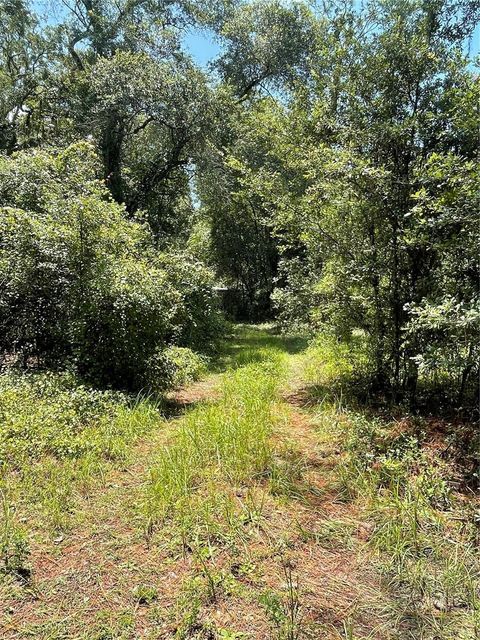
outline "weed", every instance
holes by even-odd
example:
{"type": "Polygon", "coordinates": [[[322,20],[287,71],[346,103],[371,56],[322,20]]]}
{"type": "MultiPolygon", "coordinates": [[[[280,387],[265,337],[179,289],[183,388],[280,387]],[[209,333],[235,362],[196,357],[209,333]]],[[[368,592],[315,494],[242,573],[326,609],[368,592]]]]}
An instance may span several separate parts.
{"type": "Polygon", "coordinates": [[[148,400],[137,398],[133,401],[122,393],[95,390],[84,386],[71,374],[19,374],[4,374],[0,376],[0,414],[2,418],[0,429],[0,459],[8,459],[12,468],[27,469],[32,462],[50,456],[54,459],[81,459],[91,452],[97,456],[112,459],[126,458],[127,444],[158,422],[158,407],[148,400]]]}
{"type": "Polygon", "coordinates": [[[298,583],[294,578],[292,565],[288,560],[282,561],[282,569],[285,582],[283,594],[279,594],[271,590],[264,591],[260,598],[260,602],[265,609],[270,621],[274,626],[278,640],[298,640],[301,632],[301,616],[300,595],[298,583]]]}
{"type": "Polygon", "coordinates": [[[148,605],[152,603],[157,599],[158,595],[157,589],[150,585],[141,584],[136,586],[133,593],[136,602],[140,605],[148,605]]]}
{"type": "Polygon", "coordinates": [[[17,522],[15,516],[15,508],[8,496],[8,487],[2,487],[0,491],[1,507],[2,519],[0,531],[0,554],[4,567],[5,571],[15,573],[24,577],[28,577],[29,573],[26,563],[29,556],[29,548],[28,539],[25,531],[17,522]]]}
{"type": "Polygon", "coordinates": [[[131,636],[134,625],[134,616],[132,612],[127,610],[115,613],[105,610],[97,614],[96,620],[91,633],[90,631],[84,640],[128,640],[131,636]]]}
{"type": "Polygon", "coordinates": [[[333,519],[322,522],[314,533],[314,538],[317,543],[326,548],[337,548],[340,543],[347,549],[352,548],[352,538],[355,525],[351,523],[333,519]]]}
{"type": "Polygon", "coordinates": [[[466,638],[475,637],[468,631],[475,628],[479,597],[472,585],[478,580],[480,569],[477,554],[474,547],[462,533],[464,526],[454,528],[450,512],[455,510],[455,500],[441,472],[441,464],[433,465],[421,449],[418,437],[403,433],[397,436],[391,424],[351,413],[344,433],[347,455],[338,469],[343,489],[350,499],[361,497],[375,525],[370,542],[380,554],[380,566],[387,575],[391,589],[397,594],[399,607],[393,614],[397,625],[417,626],[418,637],[450,638],[451,628],[462,629],[466,638]]]}
{"type": "Polygon", "coordinates": [[[262,522],[266,497],[266,493],[261,490],[255,490],[255,488],[248,488],[243,501],[241,501],[242,513],[241,521],[245,524],[252,524],[257,525],[262,522]]]}
{"type": "MultiPolygon", "coordinates": [[[[31,522],[51,531],[54,536],[69,529],[73,523],[73,518],[79,495],[87,495],[93,485],[102,484],[107,468],[113,464],[125,463],[130,453],[132,443],[142,434],[159,424],[158,405],[148,399],[138,397],[132,398],[120,393],[94,390],[85,386],[71,374],[38,373],[19,375],[10,373],[0,375],[0,460],[9,460],[9,467],[2,473],[8,478],[31,522]]],[[[12,524],[8,525],[10,540],[17,539],[15,546],[20,549],[25,533],[17,527],[17,533],[13,537],[12,524]]],[[[10,516],[6,521],[13,522],[10,516]]]]}
{"type": "MultiPolygon", "coordinates": [[[[469,508],[470,501],[456,497],[449,486],[448,477],[449,470],[438,456],[433,457],[424,446],[426,430],[424,421],[419,418],[399,423],[370,415],[364,411],[336,405],[334,400],[351,387],[350,355],[344,346],[322,340],[307,352],[307,380],[319,390],[323,389],[322,400],[315,409],[315,419],[321,441],[335,446],[341,453],[336,469],[342,499],[356,502],[369,526],[368,542],[376,553],[376,564],[395,602],[385,603],[385,625],[392,637],[414,637],[427,639],[450,640],[454,637],[471,640],[478,637],[479,602],[478,589],[480,566],[476,542],[479,534],[474,524],[474,509],[469,508]]],[[[303,540],[316,539],[323,547],[339,541],[351,547],[353,529],[329,519],[313,532],[298,527],[303,540]]],[[[346,640],[358,637],[353,617],[344,622],[343,636],[346,640]]]]}
{"type": "Polygon", "coordinates": [[[175,637],[179,640],[183,640],[192,636],[192,631],[199,628],[199,618],[202,602],[202,596],[204,592],[204,584],[198,575],[184,582],[177,598],[174,615],[176,623],[176,632],[175,637]]]}
{"type": "Polygon", "coordinates": [[[218,640],[242,640],[247,637],[244,633],[238,632],[226,629],[218,629],[217,634],[218,640]]]}
{"type": "Polygon", "coordinates": [[[211,554],[211,550],[204,547],[197,547],[194,551],[194,556],[198,561],[201,567],[201,573],[205,579],[205,583],[207,587],[206,593],[208,602],[215,602],[217,599],[219,585],[220,587],[221,580],[216,571],[210,566],[208,561],[211,554]]]}
{"type": "Polygon", "coordinates": [[[300,604],[300,595],[298,583],[298,578],[296,582],[294,579],[292,566],[290,562],[287,561],[283,563],[283,568],[287,591],[285,608],[286,620],[286,626],[284,634],[285,640],[297,640],[300,634],[301,609],[300,604]]]}

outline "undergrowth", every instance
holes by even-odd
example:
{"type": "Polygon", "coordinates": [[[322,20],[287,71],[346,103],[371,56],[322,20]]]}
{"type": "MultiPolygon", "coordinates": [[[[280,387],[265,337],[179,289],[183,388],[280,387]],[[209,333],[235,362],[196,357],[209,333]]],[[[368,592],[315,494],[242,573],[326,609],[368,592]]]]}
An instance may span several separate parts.
{"type": "Polygon", "coordinates": [[[138,437],[159,425],[160,417],[157,404],[150,399],[138,397],[132,398],[118,392],[100,391],[83,385],[71,374],[42,373],[17,375],[12,373],[0,375],[0,488],[2,504],[2,517],[0,521],[0,548],[2,569],[18,572],[28,564],[29,538],[35,529],[57,535],[71,526],[78,499],[100,483],[109,467],[116,464],[126,464],[131,454],[131,445],[138,437]]]}
{"type": "MultiPolygon", "coordinates": [[[[376,414],[367,406],[358,405],[358,396],[352,398],[352,360],[357,354],[329,339],[319,340],[306,353],[306,379],[316,401],[315,410],[319,436],[335,444],[343,453],[336,469],[338,499],[355,503],[366,520],[371,524],[368,545],[385,585],[392,597],[384,603],[384,637],[430,640],[477,640],[480,636],[480,560],[478,546],[480,538],[480,522],[474,496],[470,491],[459,493],[453,462],[440,455],[442,449],[431,446],[427,421],[407,414],[399,420],[376,414]],[[328,389],[330,394],[322,394],[323,389],[328,389]]],[[[345,631],[345,637],[358,638],[351,623],[345,631]]],[[[443,443],[443,449],[448,451],[448,441],[443,443]]]]}

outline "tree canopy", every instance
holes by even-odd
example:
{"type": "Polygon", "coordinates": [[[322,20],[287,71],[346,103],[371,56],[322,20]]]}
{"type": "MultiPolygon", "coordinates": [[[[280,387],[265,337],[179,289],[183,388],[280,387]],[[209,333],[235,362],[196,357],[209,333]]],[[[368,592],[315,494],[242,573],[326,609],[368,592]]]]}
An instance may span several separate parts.
{"type": "Polygon", "coordinates": [[[152,354],[171,344],[195,345],[202,334],[210,346],[219,327],[213,285],[226,287],[236,299],[229,309],[238,318],[257,320],[276,317],[286,330],[327,331],[343,342],[361,333],[367,354],[358,365],[364,388],[398,401],[416,402],[419,382],[461,407],[471,394],[479,361],[479,276],[478,71],[467,47],[480,13],[478,0],[372,0],[359,7],[355,2],[285,3],[275,0],[198,2],[154,0],[74,0],[48,4],[50,20],[27,0],[5,0],[0,6],[3,28],[0,38],[0,157],[2,300],[2,348],[5,356],[18,351],[26,362],[33,355],[46,362],[70,357],[81,367],[125,386],[139,386],[152,354]],[[182,35],[190,28],[207,29],[223,48],[208,70],[200,69],[183,48],[182,35]],[[111,375],[91,360],[92,340],[111,366],[111,375]],[[127,351],[146,362],[130,375],[127,351]]]}

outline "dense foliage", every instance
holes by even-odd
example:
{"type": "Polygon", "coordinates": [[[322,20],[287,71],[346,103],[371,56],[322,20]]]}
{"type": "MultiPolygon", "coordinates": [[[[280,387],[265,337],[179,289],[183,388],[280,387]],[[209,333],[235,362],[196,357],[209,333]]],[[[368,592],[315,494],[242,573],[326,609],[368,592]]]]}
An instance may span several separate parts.
{"type": "Polygon", "coordinates": [[[1,272],[1,349],[6,361],[53,366],[73,365],[97,382],[132,388],[162,386],[169,377],[165,349],[170,346],[208,351],[219,332],[212,287],[215,281],[226,293],[227,308],[238,318],[261,319],[275,315],[285,327],[328,333],[346,344],[363,339],[366,357],[353,366],[368,390],[414,406],[421,392],[459,407],[472,403],[478,370],[480,340],[478,242],[479,204],[478,143],[478,74],[468,50],[479,13],[478,0],[372,0],[360,8],[356,3],[324,3],[321,10],[300,2],[165,2],[72,0],[44,17],[38,3],[5,0],[0,6],[3,29],[0,39],[0,138],[1,272]],[[209,29],[223,46],[209,73],[199,68],[184,50],[181,34],[188,29],[209,29]]]}
{"type": "MultiPolygon", "coordinates": [[[[478,78],[472,60],[465,54],[468,39],[478,20],[478,2],[369,2],[362,11],[345,5],[320,15],[305,13],[295,36],[289,30],[288,43],[310,30],[304,57],[289,62],[289,75],[275,69],[269,58],[275,47],[264,54],[265,74],[260,74],[248,56],[258,56],[263,36],[256,17],[251,19],[249,41],[232,40],[218,66],[238,95],[246,81],[226,72],[225,65],[246,49],[242,74],[252,74],[249,99],[236,101],[227,141],[200,179],[213,186],[211,171],[216,175],[213,203],[208,191],[205,203],[213,224],[213,246],[223,271],[246,291],[265,292],[286,328],[301,326],[330,333],[348,344],[360,331],[369,357],[356,368],[365,386],[395,401],[406,400],[414,407],[419,398],[419,386],[431,398],[461,407],[466,402],[475,405],[480,340],[479,305],[479,271],[478,78]]],[[[279,25],[285,19],[279,7],[279,25]]]]}
{"type": "Polygon", "coordinates": [[[56,153],[39,150],[18,152],[1,160],[0,167],[0,188],[4,205],[0,211],[2,243],[1,264],[3,287],[0,295],[1,349],[7,359],[21,359],[24,365],[35,364],[58,366],[70,362],[84,375],[102,384],[112,384],[118,387],[159,389],[170,379],[172,365],[165,350],[172,343],[209,351],[220,327],[212,299],[212,274],[190,255],[184,252],[158,253],[147,224],[127,219],[124,207],[112,201],[103,182],[96,177],[98,162],[90,143],[78,143],[56,153]]]}

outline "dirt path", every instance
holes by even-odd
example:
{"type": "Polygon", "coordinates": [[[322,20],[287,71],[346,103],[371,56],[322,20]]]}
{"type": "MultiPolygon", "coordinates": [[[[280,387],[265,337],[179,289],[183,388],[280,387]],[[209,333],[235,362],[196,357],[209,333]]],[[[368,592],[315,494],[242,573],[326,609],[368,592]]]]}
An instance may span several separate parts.
{"type": "Polygon", "coordinates": [[[12,582],[7,612],[0,633],[2,639],[86,640],[194,638],[252,639],[343,638],[348,621],[353,618],[359,637],[383,637],[374,631],[381,623],[381,603],[386,601],[377,576],[371,567],[364,542],[366,529],[354,507],[340,498],[334,471],[341,454],[328,434],[328,425],[320,424],[313,411],[305,406],[300,376],[301,362],[299,356],[289,355],[290,375],[278,406],[287,417],[282,430],[275,437],[279,464],[285,467],[290,484],[275,494],[260,482],[250,489],[231,488],[240,508],[250,509],[241,536],[228,546],[212,543],[212,554],[205,562],[187,549],[179,552],[179,543],[160,532],[148,537],[141,505],[158,449],[167,445],[183,413],[198,403],[215,399],[221,375],[213,375],[169,396],[181,413],[135,445],[132,463],[123,469],[111,469],[100,488],[78,502],[74,530],[52,543],[33,549],[32,562],[34,569],[32,582],[25,586],[12,582]],[[203,596],[208,581],[217,586],[214,596],[203,596]]]}

